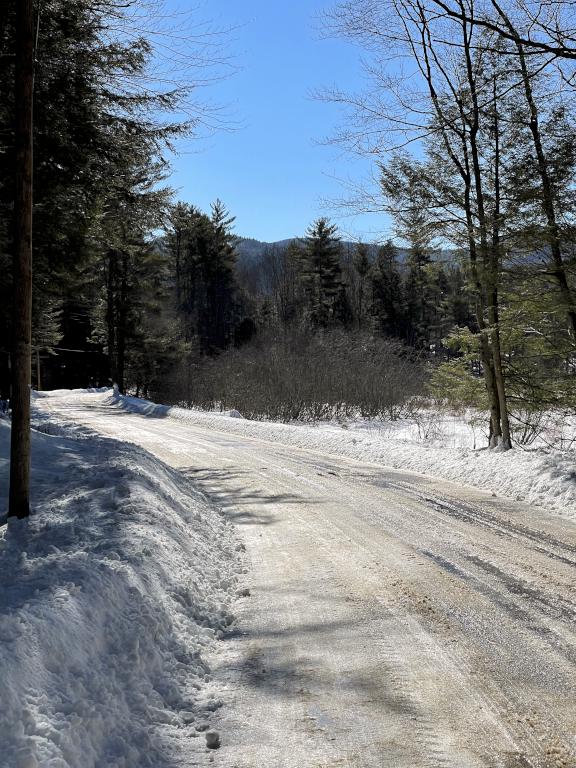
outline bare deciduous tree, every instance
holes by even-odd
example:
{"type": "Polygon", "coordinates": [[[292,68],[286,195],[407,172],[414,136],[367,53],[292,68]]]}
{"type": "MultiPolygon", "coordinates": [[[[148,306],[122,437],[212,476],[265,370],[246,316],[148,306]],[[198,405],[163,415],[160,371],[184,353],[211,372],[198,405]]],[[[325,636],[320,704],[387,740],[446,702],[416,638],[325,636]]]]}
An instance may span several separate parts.
{"type": "MultiPolygon", "coordinates": [[[[368,70],[375,88],[366,97],[353,97],[348,103],[353,109],[352,128],[339,136],[354,149],[368,149],[377,156],[411,141],[439,145],[457,178],[452,193],[454,206],[444,200],[443,178],[437,177],[427,188],[428,203],[434,210],[437,223],[440,211],[450,208],[452,217],[456,208],[460,234],[464,239],[475,296],[477,328],[483,369],[490,405],[490,446],[511,446],[499,326],[500,232],[499,126],[493,105],[495,83],[487,51],[492,45],[483,47],[480,33],[464,12],[455,20],[430,12],[422,0],[393,0],[382,5],[367,1],[341,4],[331,16],[332,28],[369,46],[376,54],[368,70]]],[[[420,210],[424,200],[404,197],[401,204],[420,210]]]]}

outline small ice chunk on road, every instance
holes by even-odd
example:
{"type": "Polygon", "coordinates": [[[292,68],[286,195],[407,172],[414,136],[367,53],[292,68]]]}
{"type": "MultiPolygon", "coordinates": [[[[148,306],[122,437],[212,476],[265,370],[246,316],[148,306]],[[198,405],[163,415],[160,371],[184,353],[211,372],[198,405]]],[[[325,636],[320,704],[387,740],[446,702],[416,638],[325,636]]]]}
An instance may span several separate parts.
{"type": "Polygon", "coordinates": [[[221,744],[220,735],[217,731],[213,730],[206,731],[206,744],[209,749],[215,749],[219,748],[221,744]]]}

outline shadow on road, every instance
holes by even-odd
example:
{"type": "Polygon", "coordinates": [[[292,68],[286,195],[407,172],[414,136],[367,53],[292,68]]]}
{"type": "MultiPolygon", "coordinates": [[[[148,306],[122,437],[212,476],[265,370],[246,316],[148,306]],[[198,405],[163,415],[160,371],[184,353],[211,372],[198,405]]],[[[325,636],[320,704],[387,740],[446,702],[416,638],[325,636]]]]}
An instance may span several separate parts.
{"type": "Polygon", "coordinates": [[[184,467],[179,469],[185,477],[190,478],[201,491],[225,511],[229,519],[239,524],[272,525],[275,521],[275,508],[282,505],[309,504],[318,504],[325,503],[323,500],[292,493],[272,493],[261,488],[253,486],[253,473],[249,470],[184,467]],[[253,511],[247,508],[255,506],[266,508],[253,511]]]}

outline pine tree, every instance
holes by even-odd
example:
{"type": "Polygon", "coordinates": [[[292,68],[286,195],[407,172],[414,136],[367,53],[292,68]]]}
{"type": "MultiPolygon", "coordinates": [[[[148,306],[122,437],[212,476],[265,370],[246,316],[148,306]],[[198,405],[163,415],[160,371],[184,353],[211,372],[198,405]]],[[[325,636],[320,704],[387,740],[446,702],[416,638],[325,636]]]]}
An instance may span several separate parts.
{"type": "Polygon", "coordinates": [[[235,246],[236,238],[233,232],[234,217],[230,215],[222,201],[218,200],[213,203],[210,220],[212,233],[207,261],[204,266],[207,298],[207,311],[201,319],[199,330],[203,351],[212,354],[229,346],[233,341],[238,309],[237,302],[237,289],[234,270],[237,256],[235,246]]]}
{"type": "MultiPolygon", "coordinates": [[[[129,5],[110,0],[95,3],[78,0],[52,0],[41,5],[37,28],[34,151],[35,155],[34,284],[33,337],[37,347],[55,349],[68,318],[80,311],[89,313],[92,308],[76,303],[77,292],[87,296],[90,282],[98,279],[103,244],[101,235],[110,228],[102,224],[117,194],[131,195],[126,179],[135,180],[133,159],[147,177],[146,161],[151,167],[161,161],[162,152],[175,136],[187,129],[186,124],[166,117],[183,96],[183,89],[167,83],[165,93],[157,82],[148,87],[152,50],[149,40],[122,32],[122,25],[128,25],[129,5]]],[[[7,256],[11,250],[12,169],[14,162],[14,36],[15,0],[7,0],[0,16],[0,271],[6,279],[0,279],[0,323],[9,333],[11,318],[7,311],[12,286],[7,256]]],[[[81,368],[80,360],[94,359],[89,352],[93,329],[87,323],[84,341],[76,340],[88,353],[77,361],[76,369],[81,368]]],[[[5,351],[0,341],[0,389],[6,392],[5,351]]],[[[46,358],[50,375],[59,374],[61,360],[50,354],[46,358]]]]}
{"type": "Polygon", "coordinates": [[[363,327],[365,323],[367,314],[367,303],[366,299],[368,276],[371,267],[368,247],[365,243],[359,242],[356,247],[354,255],[353,264],[357,276],[356,297],[356,314],[357,324],[359,328],[363,327]]]}
{"type": "Polygon", "coordinates": [[[234,340],[236,325],[239,319],[238,288],[235,273],[236,254],[235,239],[232,229],[234,218],[230,216],[222,202],[218,200],[212,205],[211,217],[192,207],[178,207],[173,213],[169,244],[171,250],[177,282],[178,306],[184,322],[184,338],[195,346],[201,354],[213,355],[229,346],[234,340]]]}
{"type": "Polygon", "coordinates": [[[145,142],[139,154],[135,152],[126,158],[122,174],[115,178],[109,186],[106,207],[101,219],[99,236],[102,289],[106,297],[104,313],[105,340],[110,364],[110,378],[124,392],[130,336],[130,317],[137,299],[137,268],[148,248],[147,239],[152,231],[161,224],[167,204],[168,191],[157,186],[162,179],[163,165],[149,161],[145,142]]]}
{"type": "Polygon", "coordinates": [[[276,276],[274,291],[278,317],[284,326],[296,324],[302,320],[304,313],[304,298],[300,276],[300,269],[302,261],[302,247],[298,240],[292,240],[281,253],[276,276]]]}
{"type": "Polygon", "coordinates": [[[319,218],[308,228],[301,252],[301,278],[307,305],[307,317],[312,328],[326,328],[332,325],[346,322],[349,311],[345,297],[345,291],[340,261],[341,247],[337,232],[337,227],[324,218],[319,218]]]}
{"type": "Polygon", "coordinates": [[[397,250],[389,239],[380,248],[375,262],[370,270],[369,277],[371,288],[371,299],[370,312],[373,321],[374,331],[379,335],[400,338],[404,336],[405,313],[404,306],[404,293],[401,278],[398,267],[398,257],[397,250]]]}
{"type": "Polygon", "coordinates": [[[152,242],[141,249],[135,262],[130,291],[130,305],[127,320],[127,339],[126,378],[131,387],[135,388],[137,396],[141,395],[146,398],[159,387],[161,382],[170,375],[172,369],[185,353],[186,347],[179,333],[177,314],[172,304],[170,259],[169,254],[152,242]]]}

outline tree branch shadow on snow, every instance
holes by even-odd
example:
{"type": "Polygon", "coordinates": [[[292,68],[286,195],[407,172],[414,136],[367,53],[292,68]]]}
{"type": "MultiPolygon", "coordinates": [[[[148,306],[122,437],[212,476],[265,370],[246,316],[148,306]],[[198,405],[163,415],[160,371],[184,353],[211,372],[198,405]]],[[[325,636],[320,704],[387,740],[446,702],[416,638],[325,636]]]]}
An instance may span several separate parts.
{"type": "Polygon", "coordinates": [[[252,482],[253,474],[250,470],[232,469],[221,469],[190,467],[182,467],[180,472],[192,480],[194,484],[212,501],[222,508],[226,515],[232,522],[240,524],[273,525],[276,521],[272,508],[269,512],[264,509],[256,511],[241,508],[257,506],[266,508],[284,505],[307,504],[320,504],[326,502],[320,499],[291,493],[272,493],[256,487],[249,487],[252,482]]]}

